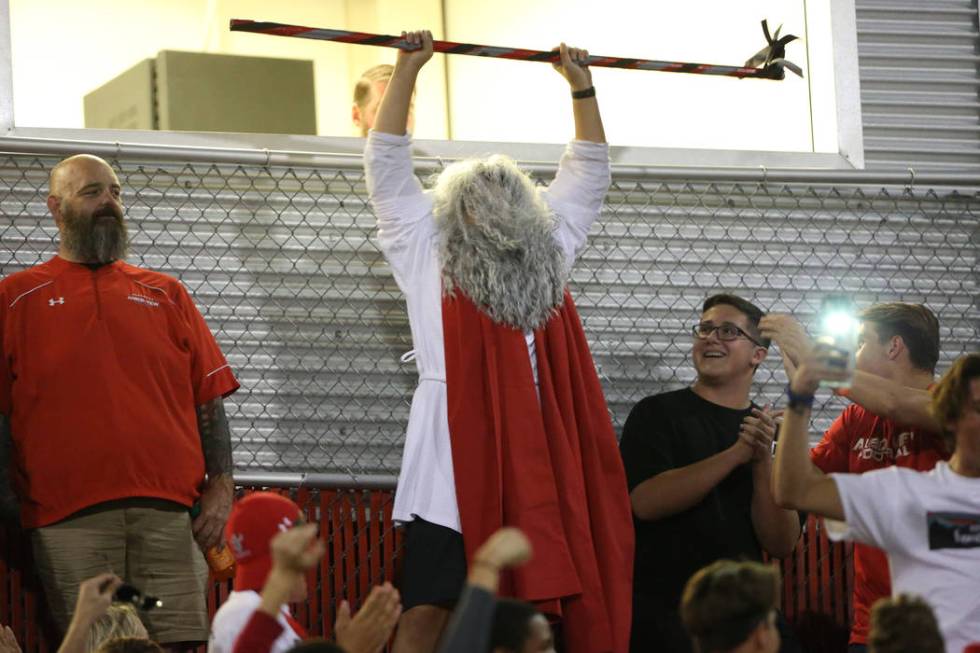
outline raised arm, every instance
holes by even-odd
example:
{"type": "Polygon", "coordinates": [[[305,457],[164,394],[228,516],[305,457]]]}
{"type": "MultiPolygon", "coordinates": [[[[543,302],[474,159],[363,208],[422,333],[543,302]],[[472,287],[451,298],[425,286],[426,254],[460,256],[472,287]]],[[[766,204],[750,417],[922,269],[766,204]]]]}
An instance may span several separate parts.
{"type": "MultiPolygon", "coordinates": [[[[883,377],[858,370],[854,374],[850,387],[837,393],[874,414],[904,425],[922,428],[932,432],[942,432],[941,427],[929,413],[930,393],[926,390],[905,386],[883,377]]],[[[760,332],[762,336],[773,340],[780,349],[788,379],[792,379],[801,360],[810,354],[814,345],[800,323],[788,314],[771,314],[763,317],[760,322],[760,332]]]]}
{"type": "Polygon", "coordinates": [[[803,359],[792,378],[789,388],[791,396],[784,418],[777,448],[774,472],[774,492],[777,503],[783,507],[813,512],[825,517],[840,520],[844,519],[843,505],[835,482],[813,464],[808,454],[807,428],[809,423],[814,395],[822,379],[838,379],[843,376],[838,367],[829,365],[826,358],[820,358],[822,350],[818,347],[803,359]]]}
{"type": "Polygon", "coordinates": [[[564,42],[557,48],[561,59],[560,63],[553,66],[568,82],[572,95],[572,105],[575,130],[575,139],[605,144],[606,140],[590,69],[585,64],[589,56],[587,50],[569,47],[564,42]]]}
{"type": "Polygon", "coordinates": [[[589,55],[586,50],[568,47],[564,43],[553,50],[559,52],[562,62],[553,67],[569,83],[575,130],[574,141],[570,143],[562,157],[555,178],[541,194],[560,219],[554,236],[563,249],[569,268],[573,265],[578,254],[584,246],[593,223],[599,218],[606,193],[611,181],[608,149],[589,68],[583,64],[589,55]]]}
{"type": "Polygon", "coordinates": [[[122,580],[111,573],[103,573],[80,583],[75,608],[69,625],[57,653],[86,653],[86,643],[91,625],[107,612],[112,603],[115,591],[122,585],[122,580]]]}
{"type": "Polygon", "coordinates": [[[497,531],[477,550],[471,563],[466,585],[448,624],[437,653],[465,653],[488,650],[500,573],[504,570],[525,563],[531,556],[532,552],[529,540],[519,529],[506,527],[497,531]]]}
{"type": "Polygon", "coordinates": [[[929,408],[931,397],[929,391],[905,386],[883,377],[861,371],[855,371],[850,387],[837,393],[875,414],[903,425],[921,428],[934,433],[941,433],[943,429],[930,413],[929,408]]]}
{"type": "Polygon", "coordinates": [[[374,127],[369,133],[364,152],[365,180],[371,204],[378,221],[380,245],[398,278],[411,274],[413,263],[418,262],[411,252],[418,250],[410,245],[416,238],[424,238],[433,229],[432,220],[427,219],[431,212],[433,202],[425,194],[413,170],[410,139],[406,133],[407,122],[417,75],[424,64],[432,55],[431,34],[427,32],[402,33],[417,49],[410,51],[401,50],[396,60],[395,68],[379,107],[374,127]]]}
{"type": "Polygon", "coordinates": [[[431,31],[401,32],[413,49],[399,51],[393,73],[380,104],[374,126],[374,131],[397,135],[406,134],[412,96],[419,71],[431,58],[433,53],[431,31]]]}

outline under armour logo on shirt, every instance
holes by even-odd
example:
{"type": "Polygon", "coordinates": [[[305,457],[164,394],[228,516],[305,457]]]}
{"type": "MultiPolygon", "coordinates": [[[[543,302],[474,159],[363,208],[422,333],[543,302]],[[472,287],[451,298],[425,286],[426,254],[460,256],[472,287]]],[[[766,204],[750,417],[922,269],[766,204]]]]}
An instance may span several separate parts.
{"type": "Polygon", "coordinates": [[[58,299],[51,298],[48,300],[49,306],[53,307],[57,304],[62,304],[62,306],[65,302],[65,300],[63,296],[61,297],[56,298],[58,299]]]}

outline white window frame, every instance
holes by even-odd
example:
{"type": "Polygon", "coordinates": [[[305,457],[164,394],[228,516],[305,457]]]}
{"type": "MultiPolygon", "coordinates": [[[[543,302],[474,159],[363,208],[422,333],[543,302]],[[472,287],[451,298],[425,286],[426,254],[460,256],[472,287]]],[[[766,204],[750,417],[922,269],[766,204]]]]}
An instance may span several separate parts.
{"type": "MultiPolygon", "coordinates": [[[[361,138],[211,133],[17,127],[14,114],[11,30],[9,0],[0,0],[0,148],[19,151],[54,152],[63,151],[66,142],[76,143],[77,149],[99,154],[139,152],[152,156],[154,152],[169,151],[169,159],[178,154],[189,159],[204,158],[227,160],[256,159],[246,154],[264,153],[267,160],[290,160],[289,153],[309,155],[359,155],[364,147],[361,138]]],[[[831,153],[637,147],[611,147],[611,158],[617,166],[670,166],[708,168],[761,168],[765,169],[810,168],[829,170],[864,169],[864,153],[858,58],[855,0],[829,0],[832,24],[838,152],[831,153]]],[[[457,141],[418,140],[415,145],[418,155],[449,159],[485,154],[490,151],[506,153],[518,161],[554,162],[564,146],[550,144],[480,143],[457,141]]]]}

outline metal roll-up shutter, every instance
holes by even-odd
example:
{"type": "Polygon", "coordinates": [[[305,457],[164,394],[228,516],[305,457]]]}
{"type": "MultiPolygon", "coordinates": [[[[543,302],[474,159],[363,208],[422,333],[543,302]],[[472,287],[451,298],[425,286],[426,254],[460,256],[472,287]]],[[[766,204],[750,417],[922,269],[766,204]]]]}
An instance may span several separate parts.
{"type": "Polygon", "coordinates": [[[978,5],[976,0],[856,0],[857,27],[866,168],[963,169],[980,170],[980,33],[978,29],[978,5]]]}

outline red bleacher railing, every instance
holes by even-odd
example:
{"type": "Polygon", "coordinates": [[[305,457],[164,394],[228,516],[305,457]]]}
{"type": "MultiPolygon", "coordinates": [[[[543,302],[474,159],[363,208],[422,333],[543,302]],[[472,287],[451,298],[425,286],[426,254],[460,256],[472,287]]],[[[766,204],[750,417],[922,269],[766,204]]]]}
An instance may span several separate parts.
{"type": "MultiPolygon", "coordinates": [[[[346,598],[354,611],[373,585],[397,579],[401,544],[400,533],[392,524],[393,490],[371,489],[262,488],[277,491],[296,500],[310,521],[317,521],[328,550],[323,562],[309,573],[308,601],[292,606],[294,616],[311,636],[332,637],[337,605],[346,598]]],[[[781,608],[795,628],[806,653],[843,653],[846,649],[853,578],[850,562],[850,544],[834,544],[827,539],[821,519],[810,516],[794,555],[780,562],[785,587],[781,608]]],[[[34,572],[29,538],[24,534],[0,530],[0,622],[12,628],[25,653],[48,653],[55,650],[58,637],[44,607],[41,586],[34,572]]],[[[230,592],[230,582],[212,584],[207,601],[212,616],[230,592]]],[[[259,488],[240,488],[240,495],[259,488]]]]}

